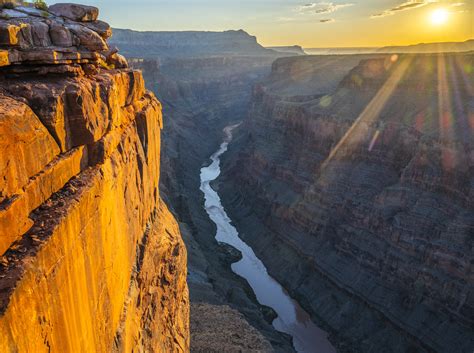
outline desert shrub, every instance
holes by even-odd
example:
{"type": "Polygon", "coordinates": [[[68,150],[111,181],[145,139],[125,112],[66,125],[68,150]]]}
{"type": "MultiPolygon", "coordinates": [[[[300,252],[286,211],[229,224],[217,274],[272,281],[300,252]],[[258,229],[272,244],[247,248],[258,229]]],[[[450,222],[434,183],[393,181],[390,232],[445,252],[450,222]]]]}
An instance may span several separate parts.
{"type": "Polygon", "coordinates": [[[41,10],[45,11],[49,8],[48,7],[45,1],[43,0],[34,0],[34,4],[36,8],[41,10]]]}

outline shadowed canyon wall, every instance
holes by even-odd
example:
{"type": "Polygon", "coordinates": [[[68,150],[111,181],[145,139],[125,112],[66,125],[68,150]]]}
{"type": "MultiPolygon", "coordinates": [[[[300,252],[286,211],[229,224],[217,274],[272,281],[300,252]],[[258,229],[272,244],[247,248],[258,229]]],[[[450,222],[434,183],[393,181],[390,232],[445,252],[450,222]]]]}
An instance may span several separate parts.
{"type": "Polygon", "coordinates": [[[472,352],[474,345],[474,279],[473,275],[474,219],[474,104],[474,55],[470,54],[305,57],[277,60],[268,79],[255,87],[250,111],[224,158],[224,174],[218,185],[224,204],[245,240],[252,245],[269,270],[332,335],[341,352],[472,352]]]}
{"type": "Polygon", "coordinates": [[[141,72],[127,68],[126,60],[109,47],[106,41],[111,34],[110,26],[96,19],[99,11],[94,7],[58,4],[46,11],[27,6],[0,9],[0,344],[0,352],[189,352],[189,303],[186,279],[186,252],[177,223],[160,196],[159,184],[162,117],[160,102],[145,87],[141,72]]]}

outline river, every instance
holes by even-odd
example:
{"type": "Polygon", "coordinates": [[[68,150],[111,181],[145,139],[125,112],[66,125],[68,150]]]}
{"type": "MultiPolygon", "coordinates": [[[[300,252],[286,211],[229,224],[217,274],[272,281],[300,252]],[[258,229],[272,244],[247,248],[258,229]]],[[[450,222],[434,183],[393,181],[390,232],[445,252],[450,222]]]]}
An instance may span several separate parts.
{"type": "Polygon", "coordinates": [[[274,279],[269,275],[265,266],[255,254],[251,247],[239,238],[238,232],[232,223],[221,203],[219,195],[211,188],[210,183],[220,175],[220,157],[227,151],[228,145],[232,139],[232,131],[239,125],[232,125],[224,129],[224,140],[220,147],[210,158],[211,164],[201,169],[201,184],[200,188],[205,197],[205,208],[210,218],[217,226],[216,240],[230,245],[239,250],[243,256],[241,260],[231,265],[233,272],[246,279],[253,290],[260,304],[271,307],[278,315],[272,323],[276,330],[287,333],[293,337],[293,344],[297,352],[304,353],[332,353],[337,352],[327,338],[327,333],[315,325],[310,318],[309,314],[303,310],[297,302],[291,298],[285,289],[274,279]]]}

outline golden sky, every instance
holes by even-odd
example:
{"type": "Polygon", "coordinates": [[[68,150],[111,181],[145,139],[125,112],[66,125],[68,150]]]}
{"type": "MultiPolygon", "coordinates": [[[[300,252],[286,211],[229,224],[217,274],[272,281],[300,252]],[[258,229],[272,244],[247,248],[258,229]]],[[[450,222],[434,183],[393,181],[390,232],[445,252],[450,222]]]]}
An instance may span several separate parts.
{"type": "Polygon", "coordinates": [[[370,46],[405,45],[423,42],[460,41],[474,38],[474,0],[334,0],[330,1],[294,0],[132,0],[72,0],[76,2],[98,6],[101,11],[101,17],[115,27],[142,30],[173,31],[186,30],[205,30],[218,31],[232,29],[242,29],[257,37],[260,43],[265,46],[298,44],[304,47],[347,47],[370,46]],[[433,14],[437,10],[439,21],[433,20],[433,14]]]}

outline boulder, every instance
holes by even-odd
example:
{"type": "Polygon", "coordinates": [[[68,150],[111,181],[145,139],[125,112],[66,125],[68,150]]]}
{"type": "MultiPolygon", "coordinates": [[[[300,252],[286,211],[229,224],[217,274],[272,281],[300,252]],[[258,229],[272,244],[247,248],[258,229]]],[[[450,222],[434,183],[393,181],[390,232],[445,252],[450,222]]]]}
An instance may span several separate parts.
{"type": "Polygon", "coordinates": [[[67,28],[60,24],[56,23],[52,23],[50,26],[49,33],[52,42],[55,46],[64,47],[72,47],[73,45],[73,38],[71,33],[68,28],[67,28]]]}
{"type": "Polygon", "coordinates": [[[34,22],[31,27],[31,33],[34,45],[36,46],[45,47],[51,46],[52,42],[49,33],[49,27],[46,23],[42,22],[34,22]]]}
{"type": "Polygon", "coordinates": [[[112,65],[116,69],[128,68],[128,63],[125,57],[120,54],[116,53],[114,53],[108,57],[107,58],[107,64],[112,65]]]}
{"type": "Polygon", "coordinates": [[[107,39],[111,37],[112,35],[112,30],[109,24],[103,21],[97,20],[98,21],[85,22],[81,25],[85,26],[93,31],[98,33],[102,38],[107,39]]]}
{"type": "Polygon", "coordinates": [[[104,51],[108,49],[107,43],[104,40],[99,34],[90,29],[79,24],[74,24],[70,23],[65,25],[79,40],[80,46],[92,51],[104,51]]]}
{"type": "Polygon", "coordinates": [[[98,16],[99,11],[97,7],[76,4],[68,3],[59,3],[53,5],[48,8],[48,11],[54,15],[64,17],[76,21],[83,22],[96,21],[98,16]]]}

